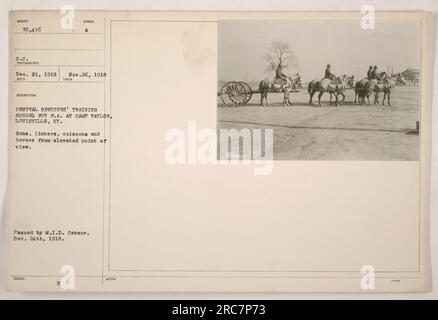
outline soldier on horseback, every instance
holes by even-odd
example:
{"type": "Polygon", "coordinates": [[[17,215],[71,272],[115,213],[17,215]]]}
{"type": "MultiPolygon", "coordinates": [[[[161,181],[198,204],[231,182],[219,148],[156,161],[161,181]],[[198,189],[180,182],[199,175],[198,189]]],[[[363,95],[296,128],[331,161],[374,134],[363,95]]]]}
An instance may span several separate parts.
{"type": "Polygon", "coordinates": [[[325,69],[325,74],[323,79],[325,79],[326,78],[331,80],[335,80],[336,76],[331,72],[330,68],[331,68],[330,64],[327,64],[326,71],[325,69]]]}
{"type": "Polygon", "coordinates": [[[370,65],[368,70],[367,73],[367,79],[370,80],[372,79],[373,66],[370,65]]]}
{"type": "Polygon", "coordinates": [[[381,83],[382,79],[379,74],[377,69],[377,65],[375,65],[372,71],[371,75],[371,79],[376,80],[381,83]]]}
{"type": "Polygon", "coordinates": [[[282,71],[284,68],[284,66],[280,63],[279,63],[276,69],[276,73],[275,78],[280,83],[283,85],[287,82],[287,75],[282,72],[282,71]]]}

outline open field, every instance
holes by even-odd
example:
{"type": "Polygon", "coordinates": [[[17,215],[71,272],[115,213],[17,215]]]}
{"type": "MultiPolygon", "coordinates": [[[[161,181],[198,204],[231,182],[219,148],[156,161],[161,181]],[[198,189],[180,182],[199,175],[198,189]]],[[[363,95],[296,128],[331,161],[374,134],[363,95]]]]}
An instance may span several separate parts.
{"type": "MultiPolygon", "coordinates": [[[[236,107],[229,107],[223,106],[218,97],[218,129],[269,128],[274,129],[274,160],[419,160],[419,134],[408,133],[416,128],[416,123],[419,119],[419,99],[420,88],[416,86],[396,86],[391,95],[391,106],[371,105],[362,106],[354,103],[354,90],[348,90],[343,104],[337,107],[329,105],[329,95],[325,93],[322,99],[322,107],[317,106],[317,93],[314,97],[314,105],[308,105],[309,96],[305,87],[299,93],[291,93],[290,98],[293,106],[287,107],[281,106],[282,94],[272,93],[267,96],[272,107],[260,107],[260,94],[255,94],[246,106],[236,107]]],[[[381,104],[383,93],[379,99],[381,104]]]]}

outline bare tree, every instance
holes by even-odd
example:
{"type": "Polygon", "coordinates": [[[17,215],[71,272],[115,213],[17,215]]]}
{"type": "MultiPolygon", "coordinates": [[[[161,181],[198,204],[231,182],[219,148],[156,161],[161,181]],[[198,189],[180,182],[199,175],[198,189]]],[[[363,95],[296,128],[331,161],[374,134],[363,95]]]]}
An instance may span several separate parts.
{"type": "Polygon", "coordinates": [[[289,65],[293,66],[297,66],[297,60],[295,56],[287,43],[281,42],[272,42],[269,52],[265,57],[265,58],[268,63],[266,71],[276,71],[280,65],[286,69],[289,65]]]}

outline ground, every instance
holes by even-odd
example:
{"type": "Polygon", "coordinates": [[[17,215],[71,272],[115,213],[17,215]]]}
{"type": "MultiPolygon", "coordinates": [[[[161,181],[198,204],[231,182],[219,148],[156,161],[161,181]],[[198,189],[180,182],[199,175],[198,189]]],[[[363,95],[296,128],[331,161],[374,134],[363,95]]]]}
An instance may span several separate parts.
{"type": "Polygon", "coordinates": [[[218,129],[269,128],[274,129],[274,160],[419,160],[419,135],[411,132],[416,128],[416,123],[419,119],[419,97],[420,89],[416,86],[397,86],[391,94],[391,106],[374,105],[368,106],[362,106],[354,103],[354,90],[347,91],[346,98],[343,104],[337,107],[330,105],[328,101],[329,97],[326,93],[322,99],[322,107],[317,106],[317,94],[314,96],[314,106],[308,104],[309,96],[306,89],[298,93],[291,93],[290,99],[293,104],[289,107],[281,106],[282,94],[270,94],[268,98],[272,107],[260,107],[260,94],[255,94],[247,105],[239,107],[229,107],[222,105],[218,98],[218,129]]]}

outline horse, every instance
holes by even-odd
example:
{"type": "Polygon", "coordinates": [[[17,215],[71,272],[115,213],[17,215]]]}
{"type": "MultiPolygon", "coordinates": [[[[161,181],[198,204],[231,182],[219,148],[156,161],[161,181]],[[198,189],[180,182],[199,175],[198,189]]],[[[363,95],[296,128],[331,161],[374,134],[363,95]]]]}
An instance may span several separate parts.
{"type": "Polygon", "coordinates": [[[312,99],[315,93],[319,90],[318,101],[319,106],[321,106],[321,98],[324,93],[327,92],[330,94],[330,103],[332,106],[332,93],[335,97],[335,104],[337,107],[339,102],[338,97],[339,94],[343,96],[341,103],[344,101],[345,97],[344,91],[346,87],[345,83],[340,77],[336,77],[333,84],[331,79],[325,78],[321,80],[315,79],[309,82],[308,87],[308,92],[310,96],[309,104],[313,105],[312,99]]]}
{"type": "Polygon", "coordinates": [[[261,106],[266,106],[264,105],[270,106],[267,98],[269,92],[284,92],[282,106],[290,106],[291,104],[289,97],[291,91],[303,87],[303,81],[298,72],[295,76],[285,78],[285,80],[283,83],[279,83],[273,79],[265,79],[261,81],[259,85],[259,89],[261,96],[261,106]],[[263,103],[266,102],[266,104],[263,103]]]}
{"type": "Polygon", "coordinates": [[[362,104],[362,99],[364,99],[365,92],[365,88],[368,81],[368,80],[369,79],[365,78],[355,83],[355,98],[354,103],[358,102],[362,104]]]}
{"type": "Polygon", "coordinates": [[[378,102],[379,96],[379,92],[383,92],[385,94],[384,95],[382,102],[383,107],[385,104],[385,100],[387,97],[388,105],[389,107],[390,105],[390,95],[392,90],[395,86],[397,82],[397,81],[391,78],[388,78],[384,83],[382,89],[382,90],[375,92],[375,103],[378,104],[379,104],[379,100],[378,102]]]}
{"type": "Polygon", "coordinates": [[[342,79],[345,84],[347,88],[351,88],[351,89],[355,88],[355,85],[356,83],[354,75],[347,76],[349,75],[344,74],[341,79],[342,79]]]}
{"type": "Polygon", "coordinates": [[[388,75],[385,71],[379,74],[382,81],[380,84],[377,79],[368,80],[363,90],[363,94],[361,104],[364,105],[366,97],[369,106],[371,105],[369,97],[374,92],[374,104],[379,104],[378,97],[380,92],[384,92],[383,105],[385,104],[385,99],[388,98],[388,105],[390,105],[390,97],[391,89],[394,88],[395,83],[388,75]]]}
{"type": "Polygon", "coordinates": [[[405,86],[407,84],[405,79],[404,78],[401,74],[401,73],[395,75],[392,75],[391,79],[392,78],[394,80],[396,85],[401,85],[405,86]]]}
{"type": "Polygon", "coordinates": [[[395,81],[385,72],[381,72],[379,75],[383,82],[381,84],[376,80],[369,80],[365,78],[357,82],[355,86],[355,103],[357,102],[364,106],[365,102],[365,98],[367,98],[370,105],[369,96],[372,93],[368,90],[372,89],[375,94],[374,104],[378,104],[378,96],[379,92],[384,92],[384,97],[383,104],[387,96],[390,102],[390,90],[394,87],[395,81]]]}
{"type": "MultiPolygon", "coordinates": [[[[353,74],[349,76],[345,74],[341,77],[341,79],[345,85],[345,88],[349,88],[354,89],[355,87],[356,82],[353,74]]],[[[345,99],[345,97],[344,90],[341,90],[336,94],[344,96],[340,103],[341,105],[345,99]]],[[[330,93],[330,101],[332,101],[332,97],[333,93],[330,93]]]]}

